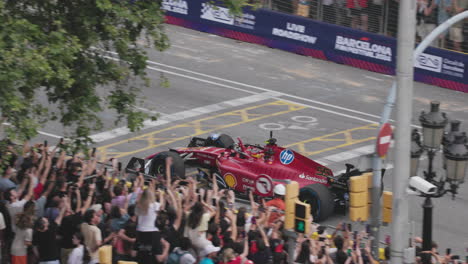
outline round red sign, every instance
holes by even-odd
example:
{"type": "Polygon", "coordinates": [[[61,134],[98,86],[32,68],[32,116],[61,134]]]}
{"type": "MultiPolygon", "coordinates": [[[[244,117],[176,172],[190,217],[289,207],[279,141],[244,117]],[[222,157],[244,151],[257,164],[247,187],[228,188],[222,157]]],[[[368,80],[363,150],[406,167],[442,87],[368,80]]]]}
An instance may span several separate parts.
{"type": "Polygon", "coordinates": [[[272,179],[267,175],[263,174],[262,174],[257,177],[255,185],[255,188],[259,194],[264,196],[269,195],[270,195],[274,187],[272,179]]]}
{"type": "Polygon", "coordinates": [[[385,156],[387,153],[390,146],[391,141],[392,137],[392,128],[390,124],[388,123],[384,123],[386,124],[383,124],[379,132],[377,139],[377,154],[381,157],[385,156]]]}

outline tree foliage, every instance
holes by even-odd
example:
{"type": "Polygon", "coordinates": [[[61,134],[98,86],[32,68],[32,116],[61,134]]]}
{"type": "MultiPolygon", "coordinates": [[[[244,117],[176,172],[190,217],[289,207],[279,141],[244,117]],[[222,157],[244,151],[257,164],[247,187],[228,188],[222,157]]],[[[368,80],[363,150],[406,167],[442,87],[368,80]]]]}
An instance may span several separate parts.
{"type": "Polygon", "coordinates": [[[5,127],[9,136],[23,139],[33,137],[40,125],[49,120],[57,120],[72,132],[70,136],[75,139],[75,143],[84,145],[90,141],[89,137],[91,130],[101,128],[102,123],[98,115],[103,109],[109,108],[115,110],[118,115],[118,121],[125,121],[130,130],[134,131],[141,127],[146,115],[134,109],[139,88],[128,84],[129,80],[141,78],[145,79],[146,55],[142,46],[137,41],[143,38],[156,49],[163,50],[168,47],[168,39],[163,30],[164,15],[159,2],[154,0],[75,0],[71,1],[51,0],[7,0],[0,3],[0,112],[3,118],[12,125],[5,127]],[[105,87],[108,92],[104,94],[99,94],[99,89],[105,87]],[[109,54],[114,54],[113,58],[109,58],[109,54]]]}
{"type": "MultiPolygon", "coordinates": [[[[134,109],[140,89],[132,85],[130,80],[143,79],[148,84],[145,74],[147,56],[142,45],[138,41],[144,39],[147,44],[159,50],[167,49],[169,43],[163,27],[164,14],[160,7],[161,1],[150,0],[5,0],[0,2],[0,121],[11,123],[5,129],[10,138],[27,139],[34,137],[41,125],[48,121],[57,121],[63,125],[76,145],[85,146],[91,142],[89,136],[92,131],[100,129],[103,125],[98,114],[105,109],[113,109],[117,114],[116,123],[124,122],[132,132],[140,128],[148,116],[134,109]]],[[[234,15],[242,13],[242,6],[251,4],[252,0],[222,0],[234,15]]]]}

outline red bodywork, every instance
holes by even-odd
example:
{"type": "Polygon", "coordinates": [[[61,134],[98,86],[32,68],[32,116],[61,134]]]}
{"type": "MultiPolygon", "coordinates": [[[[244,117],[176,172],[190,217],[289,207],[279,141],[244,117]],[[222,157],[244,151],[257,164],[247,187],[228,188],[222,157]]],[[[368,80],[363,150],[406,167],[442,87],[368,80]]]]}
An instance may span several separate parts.
{"type": "MultiPolygon", "coordinates": [[[[252,189],[256,195],[265,196],[273,196],[273,188],[275,184],[282,183],[286,180],[293,180],[298,182],[301,188],[311,184],[322,184],[328,186],[327,176],[333,176],[332,171],[326,167],[292,150],[287,149],[274,145],[265,145],[264,147],[252,146],[253,145],[244,146],[239,138],[239,151],[231,149],[212,147],[198,147],[178,148],[172,149],[182,155],[185,154],[192,154],[191,158],[195,158],[196,163],[202,166],[216,168],[228,187],[240,192],[244,192],[248,189],[252,189]],[[279,157],[283,154],[283,158],[279,157]]],[[[145,158],[150,159],[158,153],[145,158]]]]}

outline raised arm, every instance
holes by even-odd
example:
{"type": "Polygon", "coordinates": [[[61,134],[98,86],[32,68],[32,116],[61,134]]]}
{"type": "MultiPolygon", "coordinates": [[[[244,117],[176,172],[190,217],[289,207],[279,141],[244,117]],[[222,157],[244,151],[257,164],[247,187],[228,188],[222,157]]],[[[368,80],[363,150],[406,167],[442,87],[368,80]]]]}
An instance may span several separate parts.
{"type": "Polygon", "coordinates": [[[84,215],[84,213],[88,210],[91,205],[94,192],[95,188],[95,184],[94,183],[89,185],[89,190],[87,198],[83,206],[80,210],[81,210],[81,214],[84,215]]]}
{"type": "Polygon", "coordinates": [[[51,193],[55,186],[57,174],[57,171],[53,171],[50,175],[49,184],[47,188],[42,194],[42,196],[48,197],[50,193],[51,193]]]}
{"type": "Polygon", "coordinates": [[[247,258],[249,252],[249,248],[248,239],[246,236],[244,239],[244,248],[242,254],[240,256],[243,262],[244,263],[245,263],[245,259],[247,258]]]}
{"type": "Polygon", "coordinates": [[[166,186],[168,189],[171,188],[171,178],[172,180],[171,171],[172,164],[173,162],[172,157],[170,157],[168,156],[165,161],[166,171],[166,186]]]}
{"type": "Polygon", "coordinates": [[[45,184],[46,181],[50,171],[52,164],[52,159],[53,155],[49,155],[51,156],[47,156],[46,165],[45,163],[45,168],[39,179],[39,181],[41,184],[45,184]]]}
{"type": "Polygon", "coordinates": [[[226,218],[227,216],[230,220],[231,224],[231,239],[234,241],[236,241],[237,237],[237,223],[236,225],[237,218],[234,214],[231,209],[228,209],[226,212],[226,218]]]}
{"type": "Polygon", "coordinates": [[[76,209],[75,207],[75,212],[79,212],[81,209],[82,204],[81,193],[78,187],[75,191],[77,202],[76,209]]]}
{"type": "Polygon", "coordinates": [[[77,183],[78,188],[81,188],[83,186],[84,178],[88,175],[87,171],[87,167],[88,167],[86,163],[83,162],[82,165],[82,170],[77,183]]]}
{"type": "Polygon", "coordinates": [[[41,159],[39,163],[38,169],[37,170],[37,174],[40,175],[43,170],[45,164],[48,156],[47,147],[43,146],[42,150],[41,151],[41,159]]]}
{"type": "Polygon", "coordinates": [[[34,189],[33,180],[32,180],[34,176],[33,175],[31,172],[28,176],[29,176],[29,180],[28,191],[26,195],[23,199],[26,200],[31,200],[31,199],[33,196],[34,189]]]}
{"type": "Polygon", "coordinates": [[[27,155],[30,151],[31,149],[29,143],[29,141],[25,141],[23,144],[23,148],[22,153],[23,157],[27,157],[27,155]]]}
{"type": "Polygon", "coordinates": [[[175,230],[179,230],[182,222],[183,212],[182,199],[176,199],[176,205],[177,203],[176,210],[176,218],[173,224],[173,226],[175,230]]]}
{"type": "Polygon", "coordinates": [[[61,206],[59,214],[55,219],[55,223],[59,226],[60,226],[62,220],[65,212],[69,205],[68,197],[64,197],[62,201],[63,201],[62,208],[61,206]]]}
{"type": "Polygon", "coordinates": [[[263,225],[259,225],[258,228],[265,246],[270,247],[269,240],[264,230],[264,226],[263,225]]]}
{"type": "Polygon", "coordinates": [[[59,157],[57,161],[56,166],[59,169],[63,169],[65,162],[66,153],[65,150],[61,149],[59,157]]]}

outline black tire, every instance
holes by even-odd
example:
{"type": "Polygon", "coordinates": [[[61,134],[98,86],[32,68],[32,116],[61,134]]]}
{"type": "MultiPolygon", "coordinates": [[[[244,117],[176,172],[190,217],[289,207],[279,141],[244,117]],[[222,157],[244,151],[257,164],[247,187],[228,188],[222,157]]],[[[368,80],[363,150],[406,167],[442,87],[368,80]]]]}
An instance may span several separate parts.
{"type": "Polygon", "coordinates": [[[325,186],[321,184],[312,184],[305,187],[300,190],[299,199],[304,202],[311,204],[311,212],[314,218],[314,222],[318,222],[326,220],[329,216],[333,214],[334,210],[334,199],[333,195],[329,189],[325,186]]]}
{"type": "Polygon", "coordinates": [[[178,153],[174,151],[165,151],[160,153],[154,157],[152,163],[151,162],[150,174],[154,175],[159,174],[165,174],[166,167],[165,165],[165,161],[168,156],[172,158],[173,162],[171,170],[172,177],[173,179],[179,177],[177,178],[185,179],[185,167],[184,160],[180,157],[178,153]]]}
{"type": "Polygon", "coordinates": [[[232,138],[232,137],[226,134],[222,134],[215,140],[214,140],[210,137],[207,138],[205,143],[207,147],[230,148],[231,148],[234,146],[235,142],[232,138]]]}

